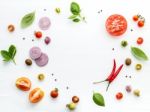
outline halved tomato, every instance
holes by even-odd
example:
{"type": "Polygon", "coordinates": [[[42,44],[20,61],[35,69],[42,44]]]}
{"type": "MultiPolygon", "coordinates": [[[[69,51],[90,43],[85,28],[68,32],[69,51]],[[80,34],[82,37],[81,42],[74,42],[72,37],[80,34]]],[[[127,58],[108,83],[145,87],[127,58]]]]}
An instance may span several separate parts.
{"type": "Polygon", "coordinates": [[[24,77],[20,77],[22,78],[18,78],[16,81],[16,87],[21,90],[25,91],[29,91],[31,87],[31,82],[28,78],[24,77]]]}
{"type": "Polygon", "coordinates": [[[114,15],[109,16],[107,20],[106,19],[106,24],[105,24],[107,32],[111,35],[114,36],[119,36],[125,33],[127,29],[127,22],[125,18],[126,17],[122,17],[124,16],[118,14],[114,14],[114,15]]]}
{"type": "Polygon", "coordinates": [[[41,101],[44,96],[44,91],[39,88],[36,88],[32,90],[29,94],[29,99],[31,103],[36,103],[40,101],[41,101]]]}

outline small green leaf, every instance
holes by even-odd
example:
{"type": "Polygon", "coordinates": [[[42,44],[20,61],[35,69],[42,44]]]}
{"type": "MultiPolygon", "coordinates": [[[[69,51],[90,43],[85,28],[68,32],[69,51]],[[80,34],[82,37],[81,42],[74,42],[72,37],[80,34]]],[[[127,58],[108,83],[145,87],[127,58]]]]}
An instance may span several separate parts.
{"type": "Polygon", "coordinates": [[[5,50],[1,50],[1,54],[3,58],[3,61],[10,61],[11,60],[11,56],[10,56],[9,52],[8,52],[5,50]]]}
{"type": "Polygon", "coordinates": [[[10,55],[12,59],[15,57],[17,51],[15,46],[13,45],[12,44],[9,48],[9,50],[8,50],[10,55]]]}
{"type": "Polygon", "coordinates": [[[80,8],[79,4],[75,2],[72,2],[71,4],[70,11],[71,11],[73,15],[79,15],[80,11],[81,11],[80,8]]]}
{"type": "Polygon", "coordinates": [[[80,22],[80,19],[76,18],[72,20],[74,21],[72,22],[80,22]]]}
{"type": "Polygon", "coordinates": [[[148,56],[144,53],[145,52],[140,49],[136,47],[131,47],[131,52],[135,58],[140,59],[138,60],[143,60],[147,61],[148,60],[148,56]]]}
{"type": "Polygon", "coordinates": [[[73,15],[68,18],[70,19],[74,19],[79,15],[73,15]]]}
{"type": "Polygon", "coordinates": [[[22,18],[21,22],[21,26],[22,28],[26,28],[32,24],[35,18],[35,12],[32,12],[27,14],[22,18]]]}
{"type": "Polygon", "coordinates": [[[95,103],[96,104],[100,106],[105,106],[105,104],[104,97],[99,93],[94,93],[93,96],[93,100],[95,103]]]}

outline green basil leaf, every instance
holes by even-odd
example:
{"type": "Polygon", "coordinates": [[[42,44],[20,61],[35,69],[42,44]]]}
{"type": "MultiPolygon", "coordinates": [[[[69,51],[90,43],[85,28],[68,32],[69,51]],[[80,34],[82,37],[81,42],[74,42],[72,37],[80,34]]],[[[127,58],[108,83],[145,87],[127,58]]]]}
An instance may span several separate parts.
{"type": "Polygon", "coordinates": [[[74,21],[72,22],[80,22],[80,19],[76,18],[72,20],[74,21]]]}
{"type": "Polygon", "coordinates": [[[95,103],[96,104],[100,106],[105,106],[105,104],[104,97],[99,93],[94,93],[93,96],[93,100],[95,103]]]}
{"type": "Polygon", "coordinates": [[[79,15],[73,15],[68,18],[70,19],[74,19],[79,15]]]}
{"type": "Polygon", "coordinates": [[[71,3],[70,11],[71,11],[73,15],[79,15],[80,11],[80,7],[78,3],[74,2],[71,3]]]}
{"type": "Polygon", "coordinates": [[[148,56],[144,53],[145,52],[140,49],[136,47],[131,47],[131,51],[134,57],[140,60],[146,60],[144,61],[148,60],[148,56]]]}
{"type": "Polygon", "coordinates": [[[8,50],[10,55],[13,60],[15,56],[17,51],[15,46],[13,45],[12,44],[9,48],[9,50],[8,50]]]}
{"type": "Polygon", "coordinates": [[[1,54],[3,58],[3,61],[10,61],[11,60],[11,56],[10,56],[9,52],[8,52],[5,50],[1,50],[1,54]]]}
{"type": "Polygon", "coordinates": [[[22,18],[21,22],[21,26],[22,28],[26,28],[32,24],[35,18],[35,12],[32,12],[27,14],[22,18]]]}

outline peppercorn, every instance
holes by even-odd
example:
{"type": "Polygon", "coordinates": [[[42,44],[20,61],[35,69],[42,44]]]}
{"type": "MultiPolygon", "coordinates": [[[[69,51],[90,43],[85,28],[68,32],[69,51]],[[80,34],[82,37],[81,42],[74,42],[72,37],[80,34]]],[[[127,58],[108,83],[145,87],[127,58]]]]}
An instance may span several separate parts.
{"type": "Polygon", "coordinates": [[[136,70],[141,70],[142,69],[142,65],[140,64],[136,64],[136,68],[135,66],[136,70]]]}
{"type": "Polygon", "coordinates": [[[38,78],[40,81],[44,80],[45,77],[44,74],[40,74],[39,73],[38,78]]]}
{"type": "Polygon", "coordinates": [[[72,97],[72,102],[74,103],[78,103],[79,101],[79,97],[75,96],[72,97]]]}
{"type": "Polygon", "coordinates": [[[134,95],[139,97],[140,95],[140,90],[137,89],[133,91],[133,93],[134,95]]]}
{"type": "Polygon", "coordinates": [[[127,66],[131,65],[132,62],[130,58],[126,58],[125,63],[127,66]]]}
{"type": "Polygon", "coordinates": [[[26,59],[25,61],[26,65],[31,66],[32,64],[32,60],[30,59],[26,59]]]}
{"type": "Polygon", "coordinates": [[[9,32],[13,32],[15,29],[14,24],[13,26],[12,24],[8,26],[8,30],[9,32]]]}
{"type": "Polygon", "coordinates": [[[126,47],[128,44],[128,42],[124,40],[122,42],[121,40],[121,45],[122,47],[126,47]]]}

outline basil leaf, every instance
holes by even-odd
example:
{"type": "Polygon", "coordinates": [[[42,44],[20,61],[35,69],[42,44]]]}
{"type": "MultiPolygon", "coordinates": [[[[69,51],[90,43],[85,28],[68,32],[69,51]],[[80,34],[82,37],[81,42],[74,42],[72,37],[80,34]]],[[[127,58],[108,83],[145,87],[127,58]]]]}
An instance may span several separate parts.
{"type": "Polygon", "coordinates": [[[15,57],[17,51],[15,46],[13,45],[12,44],[9,48],[9,50],[8,50],[10,55],[12,59],[15,57]]]}
{"type": "Polygon", "coordinates": [[[32,24],[35,18],[35,12],[32,12],[27,14],[22,18],[21,22],[21,26],[22,28],[26,28],[32,24]]]}
{"type": "Polygon", "coordinates": [[[3,58],[3,61],[10,61],[11,60],[11,56],[10,56],[9,52],[8,52],[5,50],[1,50],[1,54],[3,58]]]}
{"type": "Polygon", "coordinates": [[[100,106],[105,106],[105,104],[104,97],[99,93],[94,93],[93,95],[93,99],[94,103],[100,106]]]}
{"type": "Polygon", "coordinates": [[[144,53],[145,52],[140,49],[136,47],[131,47],[131,51],[134,57],[140,60],[146,60],[144,61],[148,60],[148,56],[144,53]]]}
{"type": "Polygon", "coordinates": [[[74,2],[71,3],[70,11],[71,11],[73,15],[79,15],[80,11],[80,5],[79,7],[78,3],[74,2]]]}
{"type": "Polygon", "coordinates": [[[76,18],[72,20],[74,21],[72,22],[80,22],[80,19],[76,18]]]}
{"type": "Polygon", "coordinates": [[[73,15],[68,18],[70,19],[74,19],[79,15],[73,15]]]}

